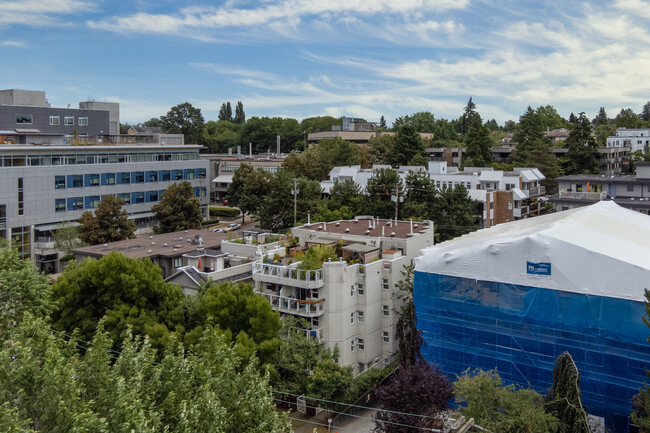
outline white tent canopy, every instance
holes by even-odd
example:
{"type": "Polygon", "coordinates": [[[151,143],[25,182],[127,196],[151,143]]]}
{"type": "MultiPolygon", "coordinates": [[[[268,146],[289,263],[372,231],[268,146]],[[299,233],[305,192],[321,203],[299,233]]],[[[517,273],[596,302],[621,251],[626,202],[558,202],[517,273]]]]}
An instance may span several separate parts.
{"type": "Polygon", "coordinates": [[[645,301],[644,288],[650,288],[650,216],[623,208],[611,201],[604,201],[593,205],[499,225],[472,233],[423,250],[423,255],[416,260],[416,272],[422,272],[488,281],[499,282],[640,301],[645,301]]]}

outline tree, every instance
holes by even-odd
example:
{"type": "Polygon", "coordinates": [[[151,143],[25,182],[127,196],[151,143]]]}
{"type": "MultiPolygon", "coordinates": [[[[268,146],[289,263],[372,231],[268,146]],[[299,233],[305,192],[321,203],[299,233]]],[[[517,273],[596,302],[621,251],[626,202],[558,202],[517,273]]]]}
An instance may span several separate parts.
{"type": "Polygon", "coordinates": [[[646,122],[650,122],[650,101],[648,101],[643,107],[640,115],[639,116],[640,119],[646,122]]]}
{"type": "Polygon", "coordinates": [[[270,363],[274,361],[281,343],[278,337],[279,331],[282,325],[279,313],[273,311],[269,302],[265,298],[254,293],[251,285],[239,282],[229,282],[215,283],[209,280],[198,294],[198,309],[199,321],[207,325],[217,326],[221,329],[230,331],[233,342],[240,342],[247,339],[251,339],[262,363],[270,363]]]}
{"type": "Polygon", "coordinates": [[[395,140],[394,165],[406,165],[416,157],[425,155],[425,151],[419,132],[410,124],[406,124],[397,130],[397,132],[395,140]]]}
{"type": "Polygon", "coordinates": [[[616,117],[616,127],[619,128],[623,127],[628,128],[637,128],[639,125],[639,118],[630,107],[626,109],[622,109],[616,117]]]}
{"type": "Polygon", "coordinates": [[[312,374],[309,379],[308,392],[309,396],[328,401],[322,403],[325,409],[329,411],[336,410],[337,405],[329,402],[343,401],[347,390],[352,382],[353,378],[352,372],[350,368],[340,367],[337,362],[332,359],[326,359],[317,362],[312,374]]]}
{"type": "Polygon", "coordinates": [[[342,117],[322,116],[316,116],[303,119],[300,123],[300,129],[307,134],[311,132],[327,131],[331,130],[332,126],[336,125],[340,126],[342,122],[342,117]]]}
{"type": "Polygon", "coordinates": [[[271,191],[271,174],[261,168],[254,168],[248,164],[242,164],[234,173],[232,182],[229,186],[227,196],[230,203],[240,209],[242,213],[242,224],[246,214],[258,214],[261,208],[263,202],[262,198],[267,196],[271,191]]]}
{"type": "Polygon", "coordinates": [[[458,185],[455,189],[448,188],[440,191],[431,209],[431,215],[429,219],[435,222],[436,242],[442,242],[478,229],[478,204],[469,197],[467,189],[462,185],[458,185]]]}
{"type": "Polygon", "coordinates": [[[473,102],[471,97],[470,97],[467,104],[464,109],[461,121],[461,134],[463,135],[467,134],[468,131],[474,120],[475,115],[479,113],[476,112],[476,106],[473,102]]]}
{"type": "Polygon", "coordinates": [[[161,122],[160,118],[151,118],[143,123],[143,126],[148,127],[162,127],[162,120],[161,122]]]}
{"type": "Polygon", "coordinates": [[[568,125],[568,121],[563,118],[552,105],[547,105],[545,106],[539,106],[535,111],[539,120],[542,131],[554,130],[564,128],[568,125]]]}
{"type": "Polygon", "coordinates": [[[516,129],[513,139],[517,144],[517,157],[522,161],[526,161],[528,154],[533,142],[535,142],[546,139],[543,133],[543,130],[539,114],[532,109],[529,105],[526,111],[519,119],[519,124],[516,129]]]}
{"type": "Polygon", "coordinates": [[[190,229],[200,229],[203,218],[200,201],[196,196],[189,181],[171,183],[161,196],[161,201],[152,206],[151,211],[153,212],[158,223],[154,229],[156,233],[165,233],[190,229]]]}
{"type": "Polygon", "coordinates": [[[595,134],[598,147],[606,147],[607,143],[607,138],[616,134],[616,130],[617,128],[613,125],[605,124],[601,124],[595,127],[595,134]]]}
{"type": "Polygon", "coordinates": [[[523,161],[525,166],[538,168],[546,178],[541,183],[545,187],[547,194],[551,194],[555,193],[557,186],[556,178],[560,176],[560,165],[558,159],[551,153],[551,143],[548,138],[545,137],[535,140],[529,143],[529,148],[526,159],[523,161]]]}
{"type": "Polygon", "coordinates": [[[17,250],[6,247],[0,247],[0,342],[6,338],[6,333],[10,327],[21,322],[25,314],[29,314],[39,317],[43,317],[50,313],[52,306],[50,299],[51,289],[49,278],[45,275],[40,273],[29,258],[24,260],[20,258],[17,250]]]}
{"type": "Polygon", "coordinates": [[[581,174],[599,173],[600,169],[598,159],[597,145],[592,134],[592,128],[591,123],[584,113],[580,113],[578,117],[571,126],[569,136],[565,142],[565,146],[569,148],[564,159],[564,170],[566,175],[581,174]]]}
{"type": "Polygon", "coordinates": [[[434,144],[439,145],[447,146],[454,141],[458,141],[458,135],[454,128],[453,123],[445,119],[437,119],[435,123],[434,132],[434,144]]]}
{"type": "Polygon", "coordinates": [[[422,170],[408,173],[405,180],[406,192],[406,196],[402,205],[400,206],[403,219],[411,218],[420,219],[429,219],[431,216],[431,211],[437,196],[437,192],[435,188],[435,184],[431,179],[427,171],[422,170]]]}
{"type": "MultiPolygon", "coordinates": [[[[645,382],[643,388],[639,388],[639,394],[634,395],[633,400],[633,408],[634,412],[631,414],[632,420],[635,424],[639,426],[642,433],[646,433],[650,432],[650,388],[645,382]]],[[[645,315],[642,319],[646,326],[650,327],[650,292],[646,288],[645,293],[646,302],[645,303],[645,315]]],[[[650,370],[646,369],[646,374],[650,377],[650,370]]],[[[650,344],[650,337],[648,337],[648,341],[650,344]]]]}
{"type": "Polygon", "coordinates": [[[609,119],[607,115],[604,107],[600,107],[599,111],[595,118],[592,121],[592,126],[597,127],[601,125],[608,125],[609,119]]]}
{"type": "Polygon", "coordinates": [[[435,119],[433,113],[424,111],[426,112],[419,112],[409,115],[398,117],[393,124],[393,130],[398,131],[407,125],[412,127],[416,133],[424,132],[433,133],[435,129],[435,119]]]}
{"type": "Polygon", "coordinates": [[[558,419],[559,423],[557,433],[590,433],[589,421],[581,402],[580,383],[580,375],[574,362],[571,356],[568,352],[563,352],[557,359],[554,367],[553,376],[553,384],[546,401],[545,406],[545,411],[558,419]]]}
{"type": "Polygon", "coordinates": [[[392,377],[375,391],[375,396],[383,408],[391,412],[378,411],[375,417],[375,431],[386,433],[409,433],[415,431],[429,430],[434,427],[442,427],[435,423],[433,417],[448,407],[449,400],[453,397],[453,386],[439,369],[433,369],[426,361],[422,360],[413,364],[401,365],[392,377]],[[408,414],[421,415],[414,416],[408,414]]]}
{"type": "Polygon", "coordinates": [[[79,239],[79,232],[76,226],[75,226],[70,223],[59,223],[54,231],[56,232],[55,239],[55,248],[66,256],[71,256],[73,249],[81,247],[85,245],[85,243],[79,239]]]}
{"type": "Polygon", "coordinates": [[[240,101],[238,101],[235,110],[235,116],[233,120],[233,123],[238,124],[244,124],[245,122],[245,114],[243,106],[243,103],[240,101]]]}
{"type": "Polygon", "coordinates": [[[100,327],[91,342],[82,342],[53,333],[46,322],[41,319],[28,321],[16,328],[12,341],[0,348],[0,376],[3,380],[0,390],[0,427],[1,431],[78,432],[84,431],[118,433],[133,431],[151,433],[160,431],[179,432],[198,431],[216,433],[228,432],[275,433],[290,431],[291,427],[285,414],[276,411],[267,377],[260,373],[254,361],[249,362],[240,358],[219,330],[212,328],[206,329],[191,352],[184,352],[176,339],[170,339],[159,362],[157,353],[147,340],[129,334],[118,352],[111,350],[111,339],[100,327]],[[77,349],[77,344],[85,349],[82,355],[77,349]]]}
{"type": "Polygon", "coordinates": [[[366,214],[388,219],[395,217],[395,204],[390,197],[398,195],[403,198],[405,194],[403,181],[395,170],[382,168],[375,171],[368,181],[366,188],[366,198],[364,210],[366,214]]]}
{"type": "Polygon", "coordinates": [[[115,345],[126,336],[127,327],[131,326],[136,334],[157,334],[162,336],[161,340],[167,337],[169,332],[182,325],[184,318],[183,293],[178,286],[164,282],[160,269],[149,260],[131,259],[118,252],[113,252],[99,259],[87,259],[78,264],[69,264],[54,284],[52,290],[55,307],[52,317],[55,328],[61,331],[71,332],[78,328],[80,338],[91,339],[97,328],[97,324],[102,317],[106,317],[105,327],[115,345]]]}
{"type": "Polygon", "coordinates": [[[404,303],[398,313],[398,318],[395,335],[398,340],[400,365],[405,366],[414,365],[425,360],[421,354],[421,347],[424,342],[421,335],[421,331],[417,327],[417,320],[415,308],[413,301],[413,285],[414,265],[412,262],[401,271],[404,278],[396,284],[400,291],[395,296],[404,303]]]}
{"type": "Polygon", "coordinates": [[[209,147],[212,152],[226,152],[230,149],[243,144],[241,140],[241,135],[242,125],[225,121],[221,121],[217,122],[213,121],[208,121],[203,129],[202,138],[205,145],[209,147]]]}
{"type": "Polygon", "coordinates": [[[515,433],[526,432],[552,433],[556,431],[559,421],[553,416],[544,412],[543,397],[531,389],[522,389],[512,385],[504,386],[498,374],[494,371],[485,372],[481,370],[471,373],[467,371],[454,382],[454,392],[456,401],[462,408],[462,413],[467,419],[474,418],[476,424],[495,432],[515,433]]]}
{"type": "Polygon", "coordinates": [[[376,137],[370,138],[368,143],[371,163],[373,164],[388,164],[393,165],[393,161],[395,160],[396,137],[393,135],[383,135],[380,137],[376,137]]]}
{"type": "Polygon", "coordinates": [[[354,180],[350,179],[345,179],[347,180],[335,182],[330,190],[330,194],[332,205],[335,208],[346,206],[360,211],[361,201],[362,194],[359,187],[354,180]]]}
{"type": "Polygon", "coordinates": [[[276,138],[279,134],[281,138],[281,152],[290,152],[296,145],[302,141],[302,130],[296,120],[289,118],[285,119],[278,117],[271,118],[267,117],[252,117],[246,121],[242,133],[242,143],[252,143],[254,152],[264,152],[268,151],[276,153],[276,138]]]}
{"type": "Polygon", "coordinates": [[[128,219],[128,213],[123,208],[124,201],[120,198],[114,195],[109,194],[104,196],[99,203],[94,214],[90,211],[85,211],[79,219],[79,225],[77,229],[81,241],[87,244],[92,245],[100,244],[124,240],[133,238],[135,230],[135,223],[128,219]]]}
{"type": "Polygon", "coordinates": [[[383,115],[380,117],[379,126],[378,124],[379,129],[384,130],[388,129],[387,128],[386,121],[383,115]]]}
{"type": "Polygon", "coordinates": [[[357,144],[338,138],[321,140],[305,151],[299,154],[293,152],[290,154],[291,158],[287,158],[283,164],[283,168],[293,172],[294,176],[302,176],[319,181],[327,179],[333,167],[337,166],[358,165],[360,160],[359,147],[357,144]]]}
{"type": "Polygon", "coordinates": [[[188,101],[171,108],[167,115],[161,116],[162,127],[166,133],[173,134],[184,134],[186,144],[189,143],[203,144],[202,139],[202,133],[204,126],[204,120],[200,109],[193,107],[188,101]]]}
{"type": "Polygon", "coordinates": [[[483,167],[488,166],[492,160],[491,146],[492,148],[492,138],[489,129],[482,125],[480,117],[481,116],[475,115],[473,120],[468,129],[466,137],[466,141],[467,149],[465,153],[466,162],[463,162],[465,166],[483,167]]]}

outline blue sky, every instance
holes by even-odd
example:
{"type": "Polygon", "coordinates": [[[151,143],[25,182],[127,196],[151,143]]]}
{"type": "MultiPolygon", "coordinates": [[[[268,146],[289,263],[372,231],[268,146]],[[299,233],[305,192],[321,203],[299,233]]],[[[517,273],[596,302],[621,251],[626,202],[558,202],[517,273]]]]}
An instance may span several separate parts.
{"type": "Polygon", "coordinates": [[[121,122],[137,123],[166,113],[171,106],[187,101],[200,108],[206,120],[216,120],[221,103],[242,100],[247,116],[276,116],[302,118],[319,115],[364,117],[375,122],[384,114],[389,124],[398,116],[426,110],[442,118],[457,118],[471,95],[484,119],[496,118],[499,123],[516,118],[529,106],[553,104],[563,116],[582,111],[593,117],[602,105],[611,117],[628,106],[638,113],[650,95],[650,1],[636,0],[593,1],[586,3],[559,1],[419,0],[278,0],[209,2],[205,1],[0,0],[0,49],[4,63],[0,88],[45,90],[52,106],[77,106],[78,102],[90,98],[121,103],[121,122]]]}

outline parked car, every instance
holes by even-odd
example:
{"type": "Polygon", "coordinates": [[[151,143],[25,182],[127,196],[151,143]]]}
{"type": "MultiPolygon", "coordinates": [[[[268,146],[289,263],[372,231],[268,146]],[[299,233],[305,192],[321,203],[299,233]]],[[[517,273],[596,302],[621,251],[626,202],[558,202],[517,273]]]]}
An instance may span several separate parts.
{"type": "Polygon", "coordinates": [[[223,232],[229,232],[237,230],[241,228],[241,224],[235,223],[231,223],[223,229],[223,232]]]}

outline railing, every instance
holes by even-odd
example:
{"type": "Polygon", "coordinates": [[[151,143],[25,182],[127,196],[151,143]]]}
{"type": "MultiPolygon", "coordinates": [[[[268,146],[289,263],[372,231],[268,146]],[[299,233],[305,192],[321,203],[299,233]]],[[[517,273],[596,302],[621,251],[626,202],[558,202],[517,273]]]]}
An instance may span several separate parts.
{"type": "Polygon", "coordinates": [[[606,199],[607,195],[606,192],[586,192],[570,191],[566,191],[560,190],[559,194],[559,198],[562,199],[588,200],[597,201],[606,199]]]}
{"type": "Polygon", "coordinates": [[[529,188],[529,197],[541,196],[545,195],[545,187],[543,186],[539,186],[537,187],[533,187],[529,188]]]}
{"type": "Polygon", "coordinates": [[[320,288],[324,286],[324,274],[322,269],[314,270],[306,270],[298,269],[296,265],[288,266],[277,265],[255,262],[253,266],[253,280],[281,284],[304,288],[320,288]]]}
{"type": "Polygon", "coordinates": [[[308,317],[314,317],[321,316],[324,312],[324,305],[325,299],[311,300],[300,300],[292,297],[288,297],[256,291],[254,292],[267,297],[273,309],[285,313],[308,317]]]}
{"type": "Polygon", "coordinates": [[[35,240],[35,247],[45,249],[50,249],[55,247],[56,239],[53,237],[37,237],[35,240]]]}
{"type": "Polygon", "coordinates": [[[516,217],[520,218],[523,216],[528,215],[529,211],[529,207],[528,206],[524,206],[522,207],[513,209],[513,216],[516,217]]]}

